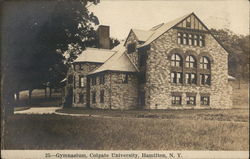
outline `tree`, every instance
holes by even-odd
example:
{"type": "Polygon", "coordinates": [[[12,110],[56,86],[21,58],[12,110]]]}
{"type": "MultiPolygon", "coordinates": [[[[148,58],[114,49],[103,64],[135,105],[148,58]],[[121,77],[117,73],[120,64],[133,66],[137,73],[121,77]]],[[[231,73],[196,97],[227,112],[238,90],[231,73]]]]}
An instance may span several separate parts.
{"type": "Polygon", "coordinates": [[[229,64],[228,62],[229,70],[229,74],[230,74],[238,78],[239,79],[243,78],[244,79],[248,79],[249,77],[249,54],[250,50],[249,45],[250,41],[249,40],[249,35],[245,36],[241,35],[238,35],[227,29],[221,29],[217,30],[215,29],[211,29],[212,34],[219,40],[229,53],[229,60],[228,58],[229,64]]]}
{"type": "Polygon", "coordinates": [[[65,59],[62,53],[68,49],[68,45],[73,43],[81,45],[83,47],[95,45],[95,34],[94,25],[98,24],[98,18],[93,15],[93,13],[89,13],[86,7],[87,3],[87,0],[75,1],[57,0],[55,1],[34,1],[10,2],[4,2],[1,9],[2,13],[2,46],[2,74],[1,78],[2,90],[2,104],[3,108],[9,108],[5,112],[13,113],[13,101],[14,93],[24,90],[30,90],[30,96],[33,89],[38,88],[42,88],[48,82],[50,87],[56,86],[58,82],[64,78],[67,70],[67,68],[64,64],[63,60],[65,59]]]}

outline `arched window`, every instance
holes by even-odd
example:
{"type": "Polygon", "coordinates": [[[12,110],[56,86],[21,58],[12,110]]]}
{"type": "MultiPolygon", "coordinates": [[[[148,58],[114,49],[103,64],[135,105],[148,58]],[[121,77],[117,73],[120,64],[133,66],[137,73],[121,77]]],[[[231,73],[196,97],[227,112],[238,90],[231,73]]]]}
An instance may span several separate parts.
{"type": "Polygon", "coordinates": [[[182,60],[181,56],[177,54],[173,54],[171,57],[171,66],[180,67],[181,67],[182,60]]]}
{"type": "Polygon", "coordinates": [[[210,61],[208,57],[202,56],[200,60],[200,68],[203,69],[210,69],[210,61]]]}
{"type": "Polygon", "coordinates": [[[185,63],[186,67],[191,68],[197,67],[196,66],[196,61],[194,57],[190,55],[186,57],[185,61],[186,65],[185,63]]]}

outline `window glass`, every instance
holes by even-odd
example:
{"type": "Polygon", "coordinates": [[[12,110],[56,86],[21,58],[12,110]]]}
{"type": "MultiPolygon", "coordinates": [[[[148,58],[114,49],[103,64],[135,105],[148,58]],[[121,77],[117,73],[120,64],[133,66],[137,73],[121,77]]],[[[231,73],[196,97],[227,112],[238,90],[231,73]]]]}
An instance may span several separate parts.
{"type": "Polygon", "coordinates": [[[181,105],[181,96],[176,95],[172,95],[172,105],[181,105]]]}
{"type": "Polygon", "coordinates": [[[203,69],[209,69],[210,67],[210,63],[208,59],[208,57],[203,56],[202,58],[201,56],[200,63],[200,68],[203,69]]]}
{"type": "Polygon", "coordinates": [[[208,106],[210,103],[210,97],[208,96],[201,96],[201,105],[208,106]]]}
{"type": "Polygon", "coordinates": [[[180,67],[181,65],[181,59],[180,55],[176,54],[173,54],[171,57],[171,66],[180,67]]]}
{"type": "Polygon", "coordinates": [[[122,82],[123,84],[127,84],[128,82],[128,74],[122,74],[122,82]]]}
{"type": "Polygon", "coordinates": [[[194,96],[187,96],[186,101],[188,106],[189,105],[195,105],[196,103],[196,97],[194,96]]]}

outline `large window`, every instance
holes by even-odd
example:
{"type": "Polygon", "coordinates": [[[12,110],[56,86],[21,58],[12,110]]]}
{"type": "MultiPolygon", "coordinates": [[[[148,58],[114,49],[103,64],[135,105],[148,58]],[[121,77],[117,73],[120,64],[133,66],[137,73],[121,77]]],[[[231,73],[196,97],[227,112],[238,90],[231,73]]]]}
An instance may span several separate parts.
{"type": "Polygon", "coordinates": [[[182,99],[181,95],[172,95],[172,105],[181,105],[181,101],[182,99]]]}
{"type": "Polygon", "coordinates": [[[205,56],[201,56],[201,57],[197,59],[194,52],[193,54],[192,51],[188,52],[186,56],[185,56],[181,54],[183,54],[181,50],[173,50],[176,51],[172,54],[171,52],[170,61],[170,66],[171,64],[170,71],[171,69],[170,76],[170,81],[171,83],[180,84],[187,84],[191,85],[195,84],[202,85],[211,85],[211,59],[207,57],[210,55],[205,56]],[[185,57],[183,61],[182,59],[183,56],[185,57]]]}
{"type": "Polygon", "coordinates": [[[131,43],[127,45],[127,50],[128,54],[132,53],[136,51],[136,43],[131,43]]]}
{"type": "Polygon", "coordinates": [[[196,84],[197,83],[196,80],[197,82],[197,77],[195,73],[186,73],[185,76],[185,83],[188,84],[196,84]]]}
{"type": "Polygon", "coordinates": [[[206,106],[208,106],[210,103],[210,97],[208,96],[201,96],[201,105],[206,106]]]}
{"type": "Polygon", "coordinates": [[[183,32],[178,32],[178,41],[177,39],[178,44],[189,45],[204,47],[205,45],[205,36],[200,34],[189,33],[183,32]]]}
{"type": "Polygon", "coordinates": [[[182,65],[182,60],[181,56],[177,54],[173,54],[171,57],[171,66],[177,67],[181,67],[182,65]]]}
{"type": "Polygon", "coordinates": [[[182,83],[182,73],[180,72],[171,72],[171,83],[173,83],[177,84],[182,83]]]}
{"type": "Polygon", "coordinates": [[[79,77],[79,87],[84,87],[84,77],[80,76],[79,77]]]}
{"type": "Polygon", "coordinates": [[[210,74],[200,74],[200,84],[203,85],[210,85],[211,83],[211,78],[210,74]]]}
{"type": "Polygon", "coordinates": [[[197,67],[196,66],[196,61],[194,57],[190,55],[186,57],[185,62],[186,67],[191,68],[197,67]]]}
{"type": "Polygon", "coordinates": [[[101,74],[99,80],[100,80],[100,84],[105,84],[105,75],[103,74],[101,74]]]}
{"type": "Polygon", "coordinates": [[[209,57],[203,56],[200,58],[200,68],[203,69],[210,69],[210,62],[208,58],[209,57]]]}
{"type": "Polygon", "coordinates": [[[101,90],[100,93],[100,103],[104,103],[104,90],[101,90]]]}

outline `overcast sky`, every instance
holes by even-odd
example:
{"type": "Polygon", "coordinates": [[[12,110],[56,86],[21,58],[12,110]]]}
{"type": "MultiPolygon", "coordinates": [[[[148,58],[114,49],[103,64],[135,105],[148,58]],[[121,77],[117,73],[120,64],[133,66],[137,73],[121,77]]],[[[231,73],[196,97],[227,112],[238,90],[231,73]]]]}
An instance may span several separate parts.
{"type": "Polygon", "coordinates": [[[111,30],[111,36],[120,39],[125,39],[128,33],[131,28],[144,29],[149,29],[154,26],[163,22],[167,22],[171,20],[182,16],[189,13],[193,12],[210,28],[228,28],[236,33],[245,35],[249,33],[249,4],[248,0],[204,0],[192,0],[194,1],[188,0],[184,1],[178,0],[161,0],[153,1],[145,0],[147,1],[121,0],[103,0],[97,5],[91,5],[88,9],[92,12],[99,18],[100,24],[109,25],[111,30]]]}

